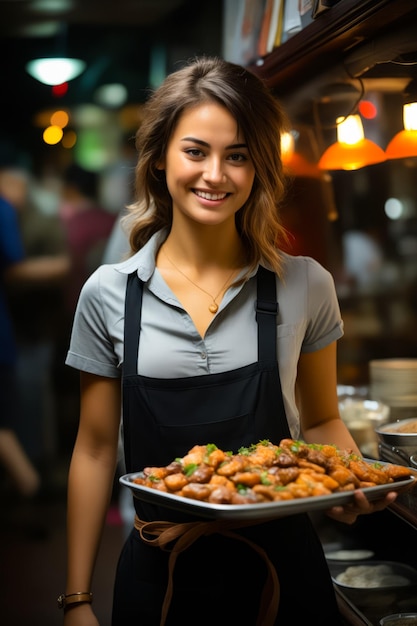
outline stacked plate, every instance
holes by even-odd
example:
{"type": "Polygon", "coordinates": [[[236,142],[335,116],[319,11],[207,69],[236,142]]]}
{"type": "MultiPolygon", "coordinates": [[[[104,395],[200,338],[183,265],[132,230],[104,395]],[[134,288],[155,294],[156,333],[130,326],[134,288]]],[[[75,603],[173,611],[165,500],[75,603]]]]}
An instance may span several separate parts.
{"type": "Polygon", "coordinates": [[[417,415],[417,359],[397,358],[399,359],[388,359],[372,360],[369,364],[370,386],[370,397],[386,404],[391,408],[391,417],[398,419],[417,415]]]}

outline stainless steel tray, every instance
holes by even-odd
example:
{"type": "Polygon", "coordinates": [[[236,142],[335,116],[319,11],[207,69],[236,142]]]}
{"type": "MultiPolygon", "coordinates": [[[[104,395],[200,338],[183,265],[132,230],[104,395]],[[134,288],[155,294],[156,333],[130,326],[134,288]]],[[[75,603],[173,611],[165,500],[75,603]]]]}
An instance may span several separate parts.
{"type": "MultiPolygon", "coordinates": [[[[232,504],[213,504],[159,491],[155,489],[134,483],[133,479],[144,475],[140,472],[123,475],[119,480],[121,484],[131,489],[134,497],[144,502],[177,510],[186,514],[190,514],[209,519],[240,520],[254,520],[265,521],[295,514],[327,509],[336,506],[347,504],[353,500],[353,491],[336,493],[330,495],[301,498],[285,501],[238,505],[232,504]]],[[[390,491],[399,491],[412,486],[416,480],[413,476],[407,479],[384,485],[362,489],[370,501],[380,498],[390,491]]]]}

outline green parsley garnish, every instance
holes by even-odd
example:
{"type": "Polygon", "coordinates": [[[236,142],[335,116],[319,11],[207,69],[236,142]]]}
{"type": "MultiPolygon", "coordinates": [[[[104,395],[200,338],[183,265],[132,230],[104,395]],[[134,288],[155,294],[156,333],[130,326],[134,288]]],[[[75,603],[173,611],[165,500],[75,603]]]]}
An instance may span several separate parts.
{"type": "Polygon", "coordinates": [[[183,471],[184,473],[187,477],[191,476],[198,466],[196,463],[191,463],[184,467],[183,471]]]}
{"type": "Polygon", "coordinates": [[[269,476],[267,471],[263,471],[265,472],[262,472],[260,477],[261,479],[261,483],[264,485],[270,485],[271,483],[269,476]]]}

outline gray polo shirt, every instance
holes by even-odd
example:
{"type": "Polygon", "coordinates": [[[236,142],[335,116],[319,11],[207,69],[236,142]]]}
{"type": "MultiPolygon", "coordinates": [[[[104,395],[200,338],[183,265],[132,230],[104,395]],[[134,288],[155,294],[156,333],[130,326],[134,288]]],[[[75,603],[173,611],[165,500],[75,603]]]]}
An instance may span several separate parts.
{"type": "MultiPolygon", "coordinates": [[[[159,232],[153,236],[145,246],[127,261],[99,267],[86,282],[79,297],[66,364],[80,370],[108,377],[120,377],[123,357],[124,305],[127,275],[135,270],[145,283],[143,299],[140,342],[138,360],[138,373],[148,377],[175,378],[223,372],[247,365],[257,360],[257,326],[254,313],[256,297],[256,272],[242,285],[229,288],[204,337],[200,336],[189,316],[165,282],[155,265],[156,253],[166,236],[166,232],[159,232]]],[[[343,336],[343,327],[333,279],[330,273],[312,258],[284,254],[284,280],[277,279],[277,295],[279,306],[277,341],[278,361],[285,406],[293,438],[299,436],[299,421],[294,392],[299,352],[312,352],[322,348],[343,336]]]]}

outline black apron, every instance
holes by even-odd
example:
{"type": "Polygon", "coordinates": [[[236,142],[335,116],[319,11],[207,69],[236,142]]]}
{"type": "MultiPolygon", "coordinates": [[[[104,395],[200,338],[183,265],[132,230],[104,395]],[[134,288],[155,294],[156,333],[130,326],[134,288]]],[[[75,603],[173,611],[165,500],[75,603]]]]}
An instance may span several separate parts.
{"type": "MultiPolygon", "coordinates": [[[[257,274],[258,362],[228,372],[175,379],[159,379],[138,375],[137,366],[143,286],[136,273],[129,275],[126,293],[123,381],[123,427],[126,469],[130,474],[147,466],[162,466],[186,454],[193,445],[213,443],[222,449],[236,452],[241,447],[267,439],[276,444],[290,435],[284,407],[276,353],[276,332],[278,308],[274,274],[260,267],[257,274]]],[[[188,622],[206,626],[223,626],[240,623],[245,626],[255,626],[266,573],[265,565],[260,556],[245,543],[217,534],[200,538],[178,558],[174,574],[174,592],[165,626],[175,626],[188,622]]],[[[292,626],[296,623],[336,626],[341,622],[329,573],[320,542],[307,515],[301,514],[240,529],[239,533],[265,550],[278,573],[281,591],[278,615],[275,623],[280,626],[292,626]]],[[[121,552],[116,576],[112,626],[159,626],[161,608],[166,589],[169,552],[145,544],[134,529],[121,552]]],[[[144,521],[161,520],[181,522],[196,520],[167,508],[146,504],[134,498],[137,516],[144,521]]]]}

